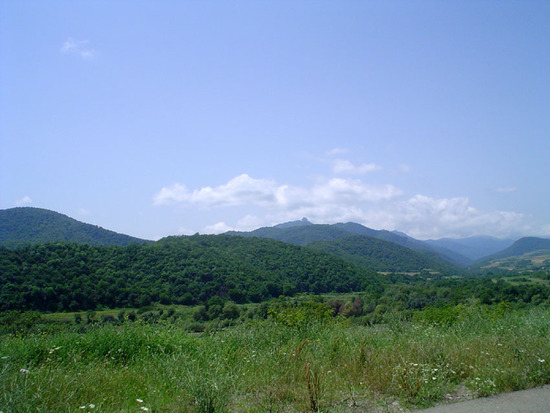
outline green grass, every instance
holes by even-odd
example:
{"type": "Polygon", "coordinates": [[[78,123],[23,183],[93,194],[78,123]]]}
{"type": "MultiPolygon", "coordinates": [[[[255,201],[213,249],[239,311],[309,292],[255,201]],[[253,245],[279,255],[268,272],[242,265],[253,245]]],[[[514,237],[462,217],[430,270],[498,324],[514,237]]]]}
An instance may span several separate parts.
{"type": "Polygon", "coordinates": [[[194,412],[240,411],[248,412],[320,410],[328,412],[349,411],[353,406],[364,409],[389,405],[395,401],[409,407],[427,407],[442,401],[447,394],[461,387],[477,397],[550,383],[550,310],[541,308],[511,311],[506,308],[485,310],[479,307],[460,307],[457,311],[446,309],[414,317],[412,322],[396,318],[381,326],[355,326],[341,320],[313,321],[292,327],[269,320],[254,321],[219,331],[193,335],[173,325],[132,323],[67,327],[61,331],[17,337],[3,336],[0,345],[0,410],[4,412],[43,411],[76,411],[135,412],[139,411],[194,412]]]}

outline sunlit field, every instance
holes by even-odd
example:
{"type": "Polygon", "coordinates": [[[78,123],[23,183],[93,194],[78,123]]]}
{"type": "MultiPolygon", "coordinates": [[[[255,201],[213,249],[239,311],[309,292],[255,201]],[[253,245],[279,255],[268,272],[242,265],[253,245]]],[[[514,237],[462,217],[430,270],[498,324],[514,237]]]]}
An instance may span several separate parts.
{"type": "Polygon", "coordinates": [[[550,311],[542,307],[512,311],[506,306],[460,306],[420,311],[405,319],[398,315],[388,317],[383,324],[369,326],[353,324],[350,319],[327,317],[320,303],[303,306],[274,308],[266,320],[251,319],[234,326],[195,333],[174,323],[163,322],[147,323],[140,319],[118,323],[73,323],[18,333],[3,334],[0,346],[0,410],[4,412],[45,411],[124,411],[216,412],[317,411],[335,412],[366,408],[380,411],[424,407],[453,400],[487,395],[538,386],[550,382],[550,311]]]}

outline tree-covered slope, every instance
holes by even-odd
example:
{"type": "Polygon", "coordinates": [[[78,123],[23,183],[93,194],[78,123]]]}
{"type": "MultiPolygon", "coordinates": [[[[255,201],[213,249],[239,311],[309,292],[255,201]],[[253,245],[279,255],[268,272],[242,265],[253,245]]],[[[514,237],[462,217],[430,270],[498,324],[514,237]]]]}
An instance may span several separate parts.
{"type": "Polygon", "coordinates": [[[497,253],[479,260],[474,264],[473,268],[483,268],[488,269],[497,268],[509,270],[533,270],[550,267],[550,239],[546,239],[533,237],[525,237],[515,242],[509,247],[497,253]]]}
{"type": "Polygon", "coordinates": [[[268,238],[297,245],[304,246],[316,241],[321,241],[334,240],[351,235],[349,231],[330,225],[323,225],[317,224],[293,226],[285,226],[283,223],[282,226],[268,227],[263,227],[253,231],[247,232],[240,232],[232,231],[227,233],[227,235],[238,235],[244,237],[257,237],[268,238]]]}
{"type": "Polygon", "coordinates": [[[64,243],[31,245],[12,250],[0,247],[0,310],[15,309],[34,309],[44,311],[60,311],[94,309],[102,307],[140,307],[154,302],[188,304],[205,302],[213,296],[220,296],[238,302],[258,302],[267,298],[304,292],[320,293],[362,291],[367,285],[380,283],[380,276],[325,253],[268,239],[221,236],[197,236],[188,237],[170,237],[149,245],[132,245],[125,247],[94,247],[84,244],[64,243]]]}
{"type": "Polygon", "coordinates": [[[331,241],[317,241],[308,245],[309,248],[313,248],[330,253],[362,267],[381,272],[419,272],[424,270],[441,272],[456,271],[455,267],[441,259],[433,258],[394,243],[366,236],[358,235],[353,235],[346,237],[331,241]]]}
{"type": "Polygon", "coordinates": [[[65,215],[46,209],[27,207],[0,210],[0,245],[10,248],[30,244],[52,242],[71,242],[84,243],[92,245],[117,245],[122,246],[137,243],[147,243],[148,241],[122,234],[78,221],[65,215]]]}
{"type": "Polygon", "coordinates": [[[550,251],[550,239],[546,239],[533,237],[524,237],[515,242],[509,247],[497,253],[486,258],[489,259],[494,259],[505,258],[515,256],[519,256],[528,253],[532,253],[538,251],[550,251]]]}
{"type": "MultiPolygon", "coordinates": [[[[265,227],[249,232],[228,232],[227,235],[237,235],[245,237],[262,237],[269,238],[298,245],[308,246],[321,241],[325,242],[323,249],[331,249],[325,244],[355,235],[359,235],[385,241],[386,243],[370,244],[378,249],[388,248],[386,255],[394,254],[395,246],[405,247],[411,255],[409,260],[400,260],[402,264],[406,262],[417,263],[408,268],[401,266],[404,271],[417,271],[418,265],[417,259],[419,254],[424,256],[424,262],[430,261],[429,265],[421,265],[425,268],[449,268],[468,264],[470,260],[451,251],[436,247],[432,247],[416,239],[385,230],[374,230],[357,223],[341,223],[329,225],[312,224],[305,219],[301,221],[295,221],[271,227],[265,227]]],[[[344,255],[347,260],[355,262],[359,261],[366,265],[365,254],[370,255],[369,250],[363,250],[361,246],[354,247],[348,246],[344,247],[347,251],[344,255]],[[355,251],[360,255],[354,259],[349,251],[355,251]]],[[[377,265],[378,271],[392,271],[395,266],[388,260],[382,259],[383,253],[377,253],[383,263],[390,265],[377,265]]],[[[372,254],[369,259],[369,268],[371,268],[376,254],[372,254]]],[[[399,255],[406,255],[406,251],[400,250],[399,255]]],[[[340,246],[334,246],[333,251],[339,250],[340,246]]]]}

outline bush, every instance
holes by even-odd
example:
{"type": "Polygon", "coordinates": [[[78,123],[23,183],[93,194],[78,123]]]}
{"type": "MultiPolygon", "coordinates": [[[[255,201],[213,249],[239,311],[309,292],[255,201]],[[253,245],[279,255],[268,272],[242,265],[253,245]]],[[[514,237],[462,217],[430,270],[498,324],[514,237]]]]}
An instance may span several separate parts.
{"type": "Polygon", "coordinates": [[[283,299],[272,305],[268,310],[268,316],[275,321],[289,327],[302,327],[313,322],[326,322],[333,319],[334,310],[330,305],[324,302],[319,302],[310,300],[304,301],[294,301],[290,302],[283,299]]]}
{"type": "Polygon", "coordinates": [[[36,324],[40,323],[42,320],[40,313],[33,311],[23,312],[15,310],[12,310],[0,313],[0,333],[15,334],[25,334],[32,330],[36,324]]]}

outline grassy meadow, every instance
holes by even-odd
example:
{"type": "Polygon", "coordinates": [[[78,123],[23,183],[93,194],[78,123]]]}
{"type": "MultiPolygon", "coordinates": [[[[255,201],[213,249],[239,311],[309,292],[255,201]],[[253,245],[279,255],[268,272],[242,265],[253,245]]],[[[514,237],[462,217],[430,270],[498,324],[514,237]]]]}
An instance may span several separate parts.
{"type": "Polygon", "coordinates": [[[158,321],[150,324],[139,318],[134,322],[102,323],[51,322],[41,327],[0,336],[0,409],[3,413],[35,411],[48,412],[164,412],[272,412],[321,411],[325,412],[378,411],[393,411],[432,406],[439,403],[528,388],[550,383],[550,310],[541,306],[515,310],[505,305],[428,308],[405,317],[401,314],[389,315],[381,325],[355,325],[351,319],[329,316],[322,304],[311,303],[297,307],[281,306],[272,308],[267,319],[251,318],[222,329],[211,328],[197,334],[175,323],[158,321]]]}

